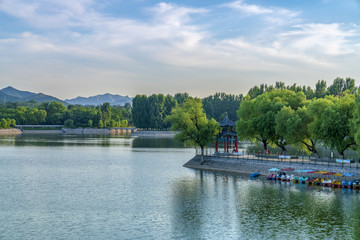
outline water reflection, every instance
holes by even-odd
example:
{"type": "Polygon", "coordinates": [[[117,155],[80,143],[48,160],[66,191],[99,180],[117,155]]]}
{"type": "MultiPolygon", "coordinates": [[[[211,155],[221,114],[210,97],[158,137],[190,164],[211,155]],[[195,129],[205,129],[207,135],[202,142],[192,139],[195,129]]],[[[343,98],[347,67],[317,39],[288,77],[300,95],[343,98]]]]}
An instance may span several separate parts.
{"type": "Polygon", "coordinates": [[[132,147],[135,148],[184,148],[184,145],[173,138],[160,138],[142,137],[137,137],[133,139],[132,147]]]}
{"type": "Polygon", "coordinates": [[[172,219],[174,236],[181,237],[183,232],[190,234],[193,239],[200,239],[207,235],[221,237],[221,232],[226,233],[226,239],[258,239],[265,238],[274,239],[278,238],[289,239],[360,239],[360,200],[359,193],[341,190],[318,187],[308,187],[304,185],[294,185],[290,183],[269,183],[266,179],[251,180],[244,176],[225,173],[218,173],[202,171],[197,171],[195,180],[186,178],[176,182],[172,186],[172,219]]]}
{"type": "Polygon", "coordinates": [[[135,138],[127,136],[111,135],[74,135],[52,134],[21,134],[23,135],[9,136],[0,136],[0,145],[9,146],[47,146],[52,147],[75,146],[100,146],[105,147],[116,146],[120,146],[136,148],[184,148],[184,146],[173,138],[160,138],[138,137],[135,138]]]}
{"type": "Polygon", "coordinates": [[[30,135],[12,137],[0,137],[0,240],[6,236],[10,239],[41,239],[51,235],[54,238],[81,239],[360,239],[360,192],[351,190],[323,188],[317,186],[295,185],[291,183],[270,182],[263,178],[249,180],[249,175],[194,170],[181,167],[194,154],[191,149],[178,149],[182,146],[168,139],[148,138],[133,138],[105,136],[53,136],[30,135]],[[77,230],[68,230],[73,226],[77,226],[77,230]]]}
{"type": "Polygon", "coordinates": [[[185,179],[187,178],[176,181],[172,187],[172,197],[171,201],[172,207],[172,217],[173,239],[201,239],[201,229],[203,221],[203,201],[205,200],[201,195],[203,186],[201,177],[198,181],[193,181],[193,179],[185,179]]]}

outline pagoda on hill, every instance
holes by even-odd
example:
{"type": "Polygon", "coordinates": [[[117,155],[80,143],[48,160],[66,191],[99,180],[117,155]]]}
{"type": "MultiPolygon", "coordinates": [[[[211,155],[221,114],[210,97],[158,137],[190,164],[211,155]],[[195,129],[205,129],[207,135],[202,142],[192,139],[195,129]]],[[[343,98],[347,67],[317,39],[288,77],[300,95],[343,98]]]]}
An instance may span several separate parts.
{"type": "Polygon", "coordinates": [[[220,123],[221,129],[222,127],[222,131],[218,136],[216,141],[215,150],[217,153],[218,151],[218,142],[220,141],[224,142],[224,152],[225,152],[229,153],[229,149],[233,149],[234,152],[238,152],[238,142],[237,133],[235,129],[236,125],[235,123],[231,121],[228,117],[228,113],[227,112],[225,117],[220,123]],[[229,146],[232,145],[231,147],[229,146]]]}

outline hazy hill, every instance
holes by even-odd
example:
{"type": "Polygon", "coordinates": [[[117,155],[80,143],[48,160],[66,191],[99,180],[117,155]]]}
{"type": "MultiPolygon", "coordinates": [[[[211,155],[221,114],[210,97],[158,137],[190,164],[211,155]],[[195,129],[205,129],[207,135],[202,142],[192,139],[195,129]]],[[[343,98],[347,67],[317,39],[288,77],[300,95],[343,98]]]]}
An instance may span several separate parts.
{"type": "Polygon", "coordinates": [[[2,89],[1,88],[0,92],[5,93],[5,94],[19,98],[26,98],[31,96],[35,94],[35,93],[30,92],[26,91],[21,91],[14,88],[10,86],[7,87],[2,89]]]}
{"type": "Polygon", "coordinates": [[[15,97],[7,94],[0,91],[0,103],[11,102],[20,101],[21,99],[22,98],[15,97]]]}
{"type": "Polygon", "coordinates": [[[26,91],[21,91],[10,86],[0,90],[0,103],[9,102],[27,102],[35,100],[39,103],[47,102],[56,101],[60,102],[66,105],[70,104],[75,105],[75,104],[84,105],[94,105],[96,106],[108,102],[112,105],[119,105],[123,106],[127,103],[132,103],[132,98],[125,96],[109,94],[109,93],[105,94],[88,97],[79,97],[72,99],[68,99],[64,101],[52,96],[41,93],[34,93],[26,91]]]}
{"type": "Polygon", "coordinates": [[[66,103],[76,105],[74,104],[85,105],[99,105],[108,102],[112,105],[124,105],[127,103],[132,103],[132,98],[131,98],[127,96],[115,95],[107,93],[107,94],[92,96],[87,98],[85,97],[79,97],[72,99],[66,99],[65,101],[66,103]]]}
{"type": "Polygon", "coordinates": [[[32,100],[36,100],[39,103],[47,102],[56,101],[63,103],[65,105],[69,105],[65,102],[64,101],[52,96],[43,94],[44,93],[38,93],[22,99],[23,102],[27,102],[32,100]]]}
{"type": "Polygon", "coordinates": [[[36,94],[31,92],[18,90],[10,86],[0,90],[0,102],[6,102],[10,101],[13,102],[17,101],[22,102],[27,102],[32,100],[36,100],[39,103],[55,101],[57,101],[67,105],[67,103],[55,97],[41,93],[36,94]]]}

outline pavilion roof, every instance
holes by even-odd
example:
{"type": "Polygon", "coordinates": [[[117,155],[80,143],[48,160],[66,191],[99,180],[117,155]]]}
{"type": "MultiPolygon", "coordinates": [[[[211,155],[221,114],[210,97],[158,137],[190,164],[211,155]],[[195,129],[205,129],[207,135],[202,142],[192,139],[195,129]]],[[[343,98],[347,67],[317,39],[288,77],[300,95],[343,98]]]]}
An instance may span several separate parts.
{"type": "Polygon", "coordinates": [[[237,125],[228,118],[228,113],[226,113],[226,115],[224,119],[220,122],[220,126],[222,127],[229,126],[233,126],[233,127],[237,125]]]}

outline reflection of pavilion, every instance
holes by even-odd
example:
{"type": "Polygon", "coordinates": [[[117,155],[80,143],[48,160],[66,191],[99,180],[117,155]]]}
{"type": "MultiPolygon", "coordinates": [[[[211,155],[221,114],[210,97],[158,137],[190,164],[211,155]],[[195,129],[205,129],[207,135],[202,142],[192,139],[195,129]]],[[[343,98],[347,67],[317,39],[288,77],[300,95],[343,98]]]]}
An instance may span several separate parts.
{"type": "Polygon", "coordinates": [[[229,152],[229,148],[232,149],[236,152],[238,152],[238,142],[237,133],[235,129],[236,124],[233,122],[228,118],[228,114],[226,112],[226,115],[224,119],[220,122],[220,126],[222,127],[222,131],[217,138],[215,147],[215,151],[218,152],[218,143],[220,142],[224,142],[224,152],[230,153],[229,152]]]}

